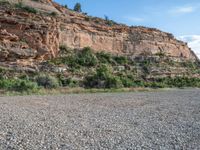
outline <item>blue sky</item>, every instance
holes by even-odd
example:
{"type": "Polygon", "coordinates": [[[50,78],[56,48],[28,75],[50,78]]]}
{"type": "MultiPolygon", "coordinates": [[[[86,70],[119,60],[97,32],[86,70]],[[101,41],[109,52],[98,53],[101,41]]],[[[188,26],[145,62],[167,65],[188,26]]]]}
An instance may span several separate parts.
{"type": "Polygon", "coordinates": [[[83,12],[87,12],[90,15],[99,17],[103,17],[106,15],[111,19],[115,21],[129,25],[140,25],[150,27],[154,27],[162,30],[168,32],[173,33],[176,37],[188,42],[189,46],[193,48],[195,52],[200,54],[200,0],[163,0],[165,1],[159,0],[54,0],[61,4],[67,4],[69,8],[73,8],[76,2],[81,2],[83,12]]]}

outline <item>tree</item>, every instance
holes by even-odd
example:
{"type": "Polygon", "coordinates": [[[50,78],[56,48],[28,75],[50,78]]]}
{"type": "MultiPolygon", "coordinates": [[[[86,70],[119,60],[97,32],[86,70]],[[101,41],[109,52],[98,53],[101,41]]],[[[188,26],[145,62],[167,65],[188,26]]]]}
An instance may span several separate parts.
{"type": "Polygon", "coordinates": [[[76,3],[74,7],[74,11],[78,12],[82,12],[81,5],[80,3],[76,3]]]}
{"type": "Polygon", "coordinates": [[[68,9],[68,5],[64,5],[65,8],[68,9]]]}
{"type": "Polygon", "coordinates": [[[108,21],[109,21],[109,17],[106,15],[104,15],[105,20],[108,21]]]}

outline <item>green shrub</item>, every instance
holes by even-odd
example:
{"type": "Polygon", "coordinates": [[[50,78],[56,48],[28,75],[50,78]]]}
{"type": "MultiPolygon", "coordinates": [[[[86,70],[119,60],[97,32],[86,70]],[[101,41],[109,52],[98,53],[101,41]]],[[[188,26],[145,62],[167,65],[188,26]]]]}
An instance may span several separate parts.
{"type": "Polygon", "coordinates": [[[112,74],[108,66],[104,65],[101,66],[96,69],[96,73],[92,75],[86,77],[84,81],[84,83],[85,87],[92,88],[119,88],[123,87],[123,86],[122,82],[118,76],[116,76],[112,75],[112,74]]]}
{"type": "Polygon", "coordinates": [[[124,56],[114,56],[113,58],[118,64],[123,65],[128,63],[128,58],[124,56]]]}
{"type": "Polygon", "coordinates": [[[145,85],[145,81],[141,80],[136,80],[134,81],[133,82],[132,87],[144,87],[145,85]]]}
{"type": "Polygon", "coordinates": [[[97,59],[96,57],[93,53],[91,49],[92,48],[87,47],[85,48],[80,52],[78,54],[76,59],[77,59],[78,64],[80,64],[82,66],[95,66],[97,63],[97,59]]]}
{"type": "Polygon", "coordinates": [[[41,86],[45,88],[49,88],[50,89],[59,87],[59,83],[57,79],[57,78],[54,77],[49,75],[42,74],[42,75],[37,76],[36,79],[35,79],[39,86],[41,86]]]}
{"type": "Polygon", "coordinates": [[[19,92],[27,91],[34,92],[38,91],[39,88],[38,87],[37,83],[27,80],[16,80],[12,88],[10,89],[12,89],[19,92]]]}
{"type": "Polygon", "coordinates": [[[61,86],[66,87],[66,86],[71,87],[78,87],[79,86],[79,82],[78,81],[71,78],[66,78],[62,76],[62,77],[59,78],[59,79],[61,86]]]}
{"type": "Polygon", "coordinates": [[[107,77],[105,81],[107,81],[105,83],[105,87],[108,88],[120,88],[124,87],[122,82],[119,77],[115,76],[111,76],[111,75],[107,77]]]}
{"type": "Polygon", "coordinates": [[[112,57],[110,53],[106,53],[102,51],[103,52],[98,52],[97,51],[96,56],[100,63],[111,63],[112,61],[112,57]]]}
{"type": "Polygon", "coordinates": [[[131,78],[125,77],[120,77],[120,81],[121,80],[124,87],[132,87],[133,85],[133,80],[129,79],[131,78]]]}
{"type": "Polygon", "coordinates": [[[156,83],[161,85],[159,86],[168,87],[180,87],[178,88],[185,87],[200,87],[200,79],[198,78],[194,78],[182,77],[178,77],[170,78],[172,77],[169,77],[165,78],[155,79],[154,83],[155,82],[156,83]]]}
{"type": "Polygon", "coordinates": [[[25,92],[23,91],[35,92],[39,89],[37,83],[33,82],[29,80],[15,79],[3,79],[5,80],[0,80],[0,88],[3,89],[12,91],[25,92]]]}
{"type": "MultiPolygon", "coordinates": [[[[80,68],[80,66],[82,66],[91,67],[96,65],[98,61],[97,60],[97,59],[95,55],[89,47],[84,48],[83,50],[72,53],[71,53],[67,56],[54,59],[49,62],[59,65],[57,64],[65,64],[72,68],[80,68]]],[[[66,46],[60,46],[60,50],[64,52],[62,53],[67,53],[68,49],[66,46]]]]}

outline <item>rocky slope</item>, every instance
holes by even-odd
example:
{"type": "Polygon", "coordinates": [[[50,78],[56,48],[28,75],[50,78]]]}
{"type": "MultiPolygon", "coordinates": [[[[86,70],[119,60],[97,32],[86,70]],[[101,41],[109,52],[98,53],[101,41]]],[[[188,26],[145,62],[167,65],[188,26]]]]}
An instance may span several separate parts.
{"type": "Polygon", "coordinates": [[[88,46],[97,51],[105,51],[114,53],[127,55],[134,58],[140,56],[152,56],[159,53],[163,53],[172,58],[196,61],[197,57],[189,47],[184,42],[176,40],[171,34],[154,29],[142,27],[129,27],[124,25],[118,24],[98,18],[93,18],[86,15],[71,11],[49,0],[23,0],[19,1],[13,0],[6,0],[1,1],[0,10],[0,61],[3,62],[7,61],[10,62],[28,62],[28,65],[32,61],[45,59],[55,57],[58,53],[59,49],[59,45],[65,45],[72,48],[82,48],[88,46]],[[18,6],[20,1],[24,5],[18,6]],[[30,9],[34,9],[36,12],[31,12],[30,9]]]}
{"type": "Polygon", "coordinates": [[[199,60],[191,49],[183,42],[175,39],[173,35],[153,28],[139,27],[129,27],[125,25],[116,23],[113,21],[89,16],[83,13],[78,13],[65,8],[50,0],[0,0],[0,90],[31,90],[35,91],[37,86],[50,87],[56,88],[57,86],[66,87],[101,88],[144,87],[200,87],[200,66],[199,60]]]}

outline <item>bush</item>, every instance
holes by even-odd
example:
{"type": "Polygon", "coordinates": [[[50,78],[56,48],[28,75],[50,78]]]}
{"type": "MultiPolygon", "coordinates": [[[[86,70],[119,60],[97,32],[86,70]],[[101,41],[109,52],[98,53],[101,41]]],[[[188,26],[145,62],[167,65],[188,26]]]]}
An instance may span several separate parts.
{"type": "Polygon", "coordinates": [[[128,61],[127,57],[123,56],[114,56],[113,58],[118,64],[123,65],[128,63],[128,61]]]}
{"type": "Polygon", "coordinates": [[[133,85],[133,80],[129,79],[131,78],[125,77],[120,77],[120,81],[121,80],[124,87],[132,87],[133,85]]]}
{"type": "Polygon", "coordinates": [[[168,86],[164,83],[162,82],[161,82],[146,82],[145,85],[145,87],[156,88],[164,88],[168,86]]]}
{"type": "Polygon", "coordinates": [[[59,79],[61,86],[66,87],[66,86],[71,87],[78,87],[79,86],[79,82],[78,81],[71,78],[66,78],[62,76],[59,78],[59,79]]]}
{"type": "Polygon", "coordinates": [[[39,89],[37,83],[31,81],[25,80],[19,80],[15,82],[12,88],[14,90],[20,92],[26,91],[35,92],[39,89]]]}
{"type": "Polygon", "coordinates": [[[108,88],[122,88],[123,86],[123,84],[119,77],[115,76],[108,76],[105,81],[107,81],[105,83],[105,87],[108,88]]]}
{"type": "Polygon", "coordinates": [[[158,85],[156,86],[165,87],[180,87],[178,88],[185,87],[200,87],[200,79],[198,78],[194,78],[182,77],[178,77],[170,78],[172,77],[168,77],[164,78],[156,79],[152,82],[156,82],[152,84],[154,85],[151,85],[150,87],[155,85],[156,84],[158,85]]]}
{"type": "Polygon", "coordinates": [[[29,80],[15,79],[3,79],[5,80],[0,80],[0,88],[2,89],[21,92],[27,91],[31,92],[35,92],[39,89],[37,83],[33,82],[29,80]]]}
{"type": "Polygon", "coordinates": [[[119,88],[123,87],[122,81],[121,81],[119,77],[112,75],[112,73],[111,73],[109,68],[107,67],[109,66],[103,65],[101,66],[96,69],[96,73],[90,76],[87,76],[84,81],[84,85],[89,88],[119,88]]]}
{"type": "Polygon", "coordinates": [[[92,48],[87,47],[85,48],[80,52],[78,53],[77,57],[77,61],[79,65],[84,66],[95,66],[97,63],[97,59],[96,57],[93,53],[91,49],[92,48]]]}
{"type": "Polygon", "coordinates": [[[103,52],[98,52],[97,51],[96,56],[100,63],[111,63],[112,61],[112,57],[110,53],[106,53],[102,51],[103,52]]]}
{"type": "Polygon", "coordinates": [[[58,78],[56,78],[52,76],[43,74],[44,75],[40,75],[36,77],[36,82],[37,82],[39,86],[43,86],[45,88],[49,88],[50,89],[59,87],[59,83],[57,79],[58,78]]]}
{"type": "MultiPolygon", "coordinates": [[[[95,55],[89,47],[84,48],[82,51],[76,51],[78,52],[71,53],[67,56],[54,59],[49,62],[59,65],[57,64],[65,64],[72,68],[80,68],[80,66],[82,66],[91,67],[96,65],[98,61],[97,60],[97,59],[95,55]]],[[[60,46],[61,53],[67,53],[68,49],[66,46],[60,46]]]]}

